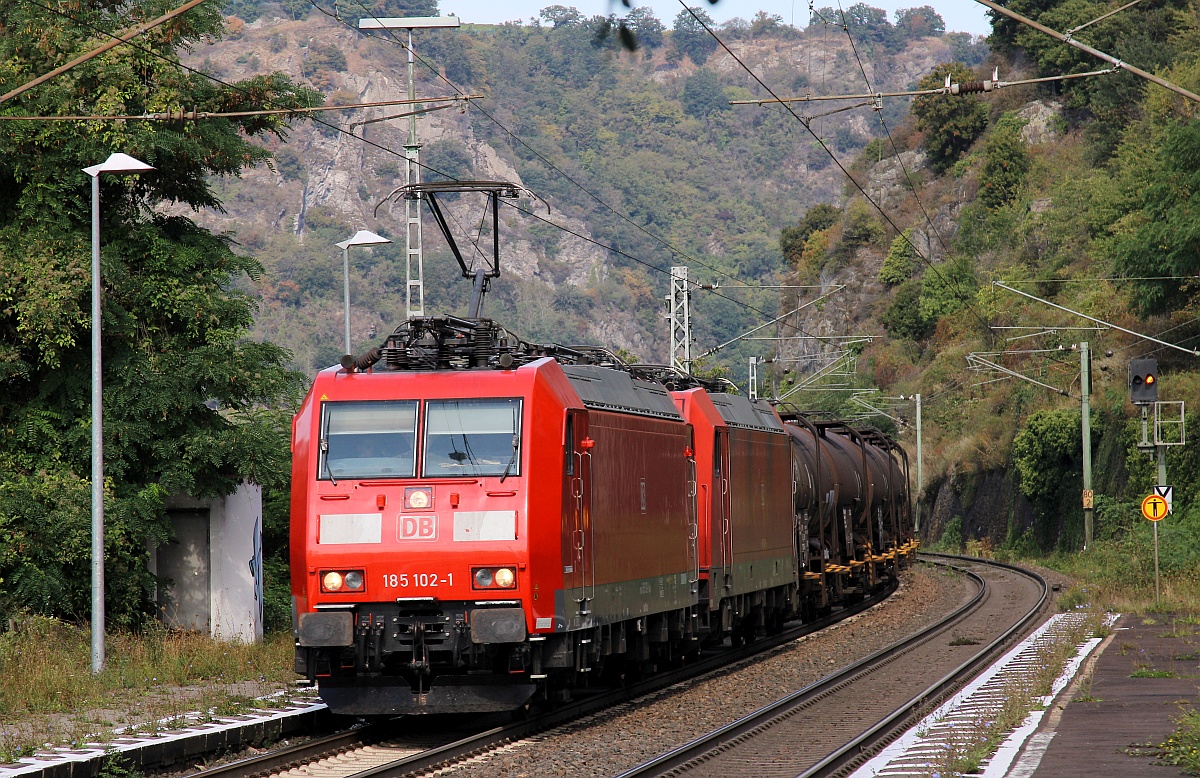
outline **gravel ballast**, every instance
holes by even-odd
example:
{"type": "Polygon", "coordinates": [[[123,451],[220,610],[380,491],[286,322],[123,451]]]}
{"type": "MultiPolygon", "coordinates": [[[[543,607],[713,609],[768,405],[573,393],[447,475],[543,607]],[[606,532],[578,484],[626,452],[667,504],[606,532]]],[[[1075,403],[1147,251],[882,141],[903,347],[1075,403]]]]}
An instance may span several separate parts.
{"type": "Polygon", "coordinates": [[[903,574],[900,589],[884,603],[832,627],[716,673],[675,686],[658,693],[506,747],[436,773],[457,778],[539,778],[543,776],[614,775],[709,731],[724,725],[899,640],[957,608],[973,595],[975,589],[962,575],[921,564],[903,574]]]}

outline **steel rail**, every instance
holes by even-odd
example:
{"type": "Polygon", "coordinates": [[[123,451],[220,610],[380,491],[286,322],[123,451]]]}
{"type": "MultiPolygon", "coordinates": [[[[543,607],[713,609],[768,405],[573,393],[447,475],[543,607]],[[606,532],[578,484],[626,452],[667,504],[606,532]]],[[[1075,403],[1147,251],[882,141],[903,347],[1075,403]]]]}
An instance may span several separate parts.
{"type": "MultiPolygon", "coordinates": [[[[528,719],[490,728],[445,745],[407,756],[386,764],[352,774],[346,778],[393,778],[438,769],[583,717],[603,711],[630,700],[729,666],[823,629],[883,602],[897,587],[895,579],[883,590],[859,602],[815,621],[795,626],[741,648],[715,651],[687,667],[656,675],[617,690],[601,692],[528,719]]],[[[350,733],[344,733],[307,744],[257,756],[194,774],[193,778],[250,778],[318,759],[354,747],[354,737],[364,744],[369,736],[372,742],[387,740],[387,721],[350,733]]]]}
{"type": "Polygon", "coordinates": [[[381,741],[388,736],[381,723],[349,729],[302,743],[278,749],[274,749],[262,754],[202,770],[195,774],[209,778],[245,778],[249,776],[284,770],[299,766],[355,748],[381,741]]]}
{"type": "MultiPolygon", "coordinates": [[[[661,775],[680,769],[731,741],[750,737],[813,700],[888,662],[961,620],[981,605],[988,592],[986,581],[975,573],[947,562],[934,562],[962,571],[977,582],[979,590],[972,599],[938,622],[843,669],[727,725],[622,773],[616,778],[643,778],[661,775]]],[[[940,554],[921,554],[927,557],[939,557],[1008,568],[1033,578],[1041,585],[1042,593],[1036,605],[1002,635],[968,660],[867,731],[861,734],[801,774],[801,778],[813,778],[832,774],[863,754],[867,748],[885,739],[904,724],[913,712],[958,683],[971,673],[1015,632],[1023,628],[1043,608],[1050,589],[1041,576],[1006,564],[940,554]]]]}
{"type": "Polygon", "coordinates": [[[797,778],[821,778],[832,775],[877,746],[884,745],[907,730],[909,717],[925,706],[964,684],[998,655],[1011,639],[1027,627],[1041,612],[1049,598],[1050,586],[1040,574],[1006,563],[963,556],[928,553],[923,556],[938,557],[1008,569],[1032,579],[1041,586],[1041,595],[1036,604],[1006,631],[970,658],[885,719],[803,773],[797,778]]]}
{"type": "Polygon", "coordinates": [[[883,591],[828,616],[784,631],[779,635],[759,640],[748,646],[720,651],[688,667],[654,676],[621,689],[601,693],[594,697],[569,704],[526,721],[492,729],[474,736],[353,775],[348,778],[393,778],[428,771],[472,757],[503,744],[516,741],[589,715],[607,710],[617,705],[702,675],[727,668],[730,664],[744,660],[825,628],[880,603],[896,589],[898,582],[894,579],[883,591]]]}

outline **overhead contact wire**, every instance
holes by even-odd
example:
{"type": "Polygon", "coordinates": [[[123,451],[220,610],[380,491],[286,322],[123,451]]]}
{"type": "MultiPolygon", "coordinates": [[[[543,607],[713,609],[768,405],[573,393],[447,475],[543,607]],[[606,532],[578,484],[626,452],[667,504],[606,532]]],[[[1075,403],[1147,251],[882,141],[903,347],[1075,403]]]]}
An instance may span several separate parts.
{"type": "MultiPolygon", "coordinates": [[[[684,258],[721,276],[738,282],[745,288],[758,288],[739,279],[691,257],[658,236],[646,230],[631,219],[617,211],[553,163],[510,130],[501,122],[475,104],[476,109],[553,170],[615,215],[684,258]]],[[[524,209],[505,203],[562,231],[604,248],[668,276],[669,271],[634,257],[609,245],[591,239],[524,209]]],[[[466,94],[463,90],[443,75],[440,71],[413,50],[389,29],[383,28],[389,40],[411,53],[413,57],[459,94],[466,94]]],[[[741,307],[765,317],[771,317],[768,313],[746,303],[717,293],[710,289],[708,291],[741,307]]],[[[783,325],[809,338],[826,341],[822,336],[809,333],[797,324],[787,323],[783,325]]],[[[309,0],[320,12],[335,19],[350,29],[355,29],[338,16],[333,16],[316,4],[315,0],[309,0]]],[[[359,0],[359,4],[376,22],[380,20],[359,0]]],[[[692,287],[698,289],[703,288],[699,283],[690,282],[692,287]]]]}
{"type": "MultiPolygon", "coordinates": [[[[908,169],[904,162],[900,151],[890,132],[882,113],[882,104],[878,109],[878,116],[879,122],[888,138],[908,185],[918,206],[925,218],[933,234],[941,245],[944,252],[949,255],[949,249],[933,222],[920,198],[908,169]]],[[[846,19],[845,13],[841,6],[841,0],[839,0],[839,12],[842,16],[843,28],[869,92],[875,91],[865,70],[865,66],[860,55],[846,19]]]]}
{"type": "MultiPolygon", "coordinates": [[[[823,141],[787,103],[781,103],[784,107],[813,137],[851,183],[902,238],[903,234],[891,218],[851,175],[823,141]]],[[[688,12],[729,55],[769,94],[776,100],[780,100],[779,96],[740,59],[724,42],[683,0],[678,1],[688,12]]],[[[987,329],[988,324],[979,313],[970,299],[966,296],[940,272],[910,239],[904,240],[928,269],[944,281],[955,293],[977,320],[987,329]]]]}

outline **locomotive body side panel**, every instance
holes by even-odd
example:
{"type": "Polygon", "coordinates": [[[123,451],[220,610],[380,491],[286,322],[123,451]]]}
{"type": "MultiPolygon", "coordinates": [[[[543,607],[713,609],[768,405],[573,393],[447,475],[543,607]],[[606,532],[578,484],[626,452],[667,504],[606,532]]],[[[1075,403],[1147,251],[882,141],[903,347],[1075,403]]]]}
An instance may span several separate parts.
{"type": "Polygon", "coordinates": [[[787,434],[735,428],[729,429],[729,447],[733,568],[729,573],[729,594],[738,594],[792,583],[795,579],[791,444],[787,434]]]}
{"type": "Polygon", "coordinates": [[[594,443],[586,459],[589,479],[588,541],[592,548],[579,563],[591,567],[584,586],[563,591],[563,606],[570,628],[606,623],[682,608],[695,603],[691,585],[694,566],[689,551],[694,512],[689,491],[690,466],[685,451],[691,444],[690,427],[679,421],[593,410],[588,413],[588,434],[594,443]],[[575,605],[586,598],[589,602],[586,610],[575,605]]]}

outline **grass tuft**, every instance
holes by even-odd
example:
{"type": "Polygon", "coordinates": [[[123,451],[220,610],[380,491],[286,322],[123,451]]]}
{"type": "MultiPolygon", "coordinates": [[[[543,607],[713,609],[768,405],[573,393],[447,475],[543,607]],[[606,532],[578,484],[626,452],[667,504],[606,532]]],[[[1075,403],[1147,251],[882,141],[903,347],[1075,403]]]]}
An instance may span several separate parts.
{"type": "Polygon", "coordinates": [[[1176,722],[1178,728],[1164,742],[1151,746],[1140,746],[1134,750],[1136,755],[1153,756],[1156,764],[1178,767],[1183,773],[1190,775],[1200,775],[1200,711],[1187,708],[1176,722]]]}

